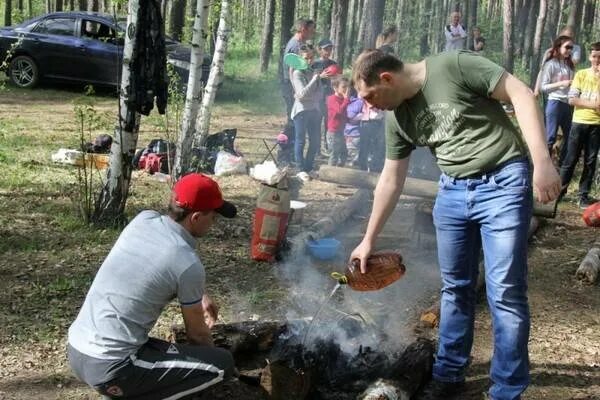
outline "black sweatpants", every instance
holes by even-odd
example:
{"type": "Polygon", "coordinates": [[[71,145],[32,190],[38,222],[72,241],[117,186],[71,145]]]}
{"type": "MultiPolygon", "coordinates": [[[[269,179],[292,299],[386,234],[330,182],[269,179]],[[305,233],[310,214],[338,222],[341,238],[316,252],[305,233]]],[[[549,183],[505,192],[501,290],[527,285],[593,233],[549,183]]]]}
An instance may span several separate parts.
{"type": "Polygon", "coordinates": [[[90,365],[86,360],[86,356],[69,346],[69,361],[76,375],[102,394],[111,398],[125,399],[166,400],[187,399],[203,390],[232,376],[234,369],[234,361],[231,353],[224,349],[215,347],[180,344],[174,344],[151,337],[136,353],[114,367],[110,374],[114,377],[108,381],[99,384],[86,367],[90,365]]]}

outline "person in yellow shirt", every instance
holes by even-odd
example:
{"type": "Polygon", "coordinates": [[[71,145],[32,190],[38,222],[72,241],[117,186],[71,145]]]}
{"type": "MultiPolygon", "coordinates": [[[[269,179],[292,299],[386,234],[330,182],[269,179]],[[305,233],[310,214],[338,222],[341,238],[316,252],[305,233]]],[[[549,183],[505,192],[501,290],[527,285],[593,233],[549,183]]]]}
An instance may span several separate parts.
{"type": "Polygon", "coordinates": [[[565,195],[581,153],[583,149],[584,164],[579,184],[579,207],[584,208],[598,201],[589,197],[589,193],[593,183],[600,144],[600,42],[591,44],[590,57],[591,67],[577,72],[572,82],[568,96],[569,104],[575,107],[571,129],[568,141],[567,154],[560,170],[562,189],[561,195],[565,195]]]}

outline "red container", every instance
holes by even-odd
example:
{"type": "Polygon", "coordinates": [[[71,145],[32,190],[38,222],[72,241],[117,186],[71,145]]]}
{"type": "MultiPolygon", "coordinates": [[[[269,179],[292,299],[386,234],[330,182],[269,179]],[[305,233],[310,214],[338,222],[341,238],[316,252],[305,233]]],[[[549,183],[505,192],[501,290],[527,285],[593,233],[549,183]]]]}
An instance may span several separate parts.
{"type": "Polygon", "coordinates": [[[591,227],[600,227],[600,201],[587,207],[584,211],[582,217],[586,224],[591,227]]]}

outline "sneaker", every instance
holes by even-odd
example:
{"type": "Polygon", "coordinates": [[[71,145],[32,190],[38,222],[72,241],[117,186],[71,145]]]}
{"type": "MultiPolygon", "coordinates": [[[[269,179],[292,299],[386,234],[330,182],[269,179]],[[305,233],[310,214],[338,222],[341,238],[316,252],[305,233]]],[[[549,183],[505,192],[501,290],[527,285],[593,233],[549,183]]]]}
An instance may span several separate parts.
{"type": "Polygon", "coordinates": [[[579,206],[581,209],[585,209],[591,205],[596,203],[598,200],[591,198],[587,196],[582,196],[579,201],[579,206]]]}
{"type": "Polygon", "coordinates": [[[461,393],[464,387],[465,383],[464,381],[460,382],[445,382],[437,381],[432,379],[422,390],[418,396],[416,396],[416,400],[449,400],[453,399],[456,395],[461,393]]]}
{"type": "Polygon", "coordinates": [[[306,182],[310,180],[310,178],[309,174],[303,171],[300,172],[295,175],[304,182],[306,182]]]}

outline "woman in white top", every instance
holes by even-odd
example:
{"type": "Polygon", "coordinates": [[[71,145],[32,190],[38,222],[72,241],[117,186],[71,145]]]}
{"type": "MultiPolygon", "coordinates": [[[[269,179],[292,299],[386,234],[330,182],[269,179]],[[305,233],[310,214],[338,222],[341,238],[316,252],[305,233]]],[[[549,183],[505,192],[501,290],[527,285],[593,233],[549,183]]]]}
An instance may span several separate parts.
{"type": "Polygon", "coordinates": [[[546,136],[549,150],[551,154],[556,139],[558,128],[561,128],[563,135],[563,139],[559,155],[559,166],[561,165],[566,154],[566,144],[571,126],[572,114],[572,108],[568,102],[568,93],[574,74],[574,65],[571,58],[571,54],[573,49],[573,42],[571,38],[567,36],[560,36],[554,41],[553,46],[543,64],[540,90],[548,95],[548,101],[545,108],[546,126],[546,136]]]}

